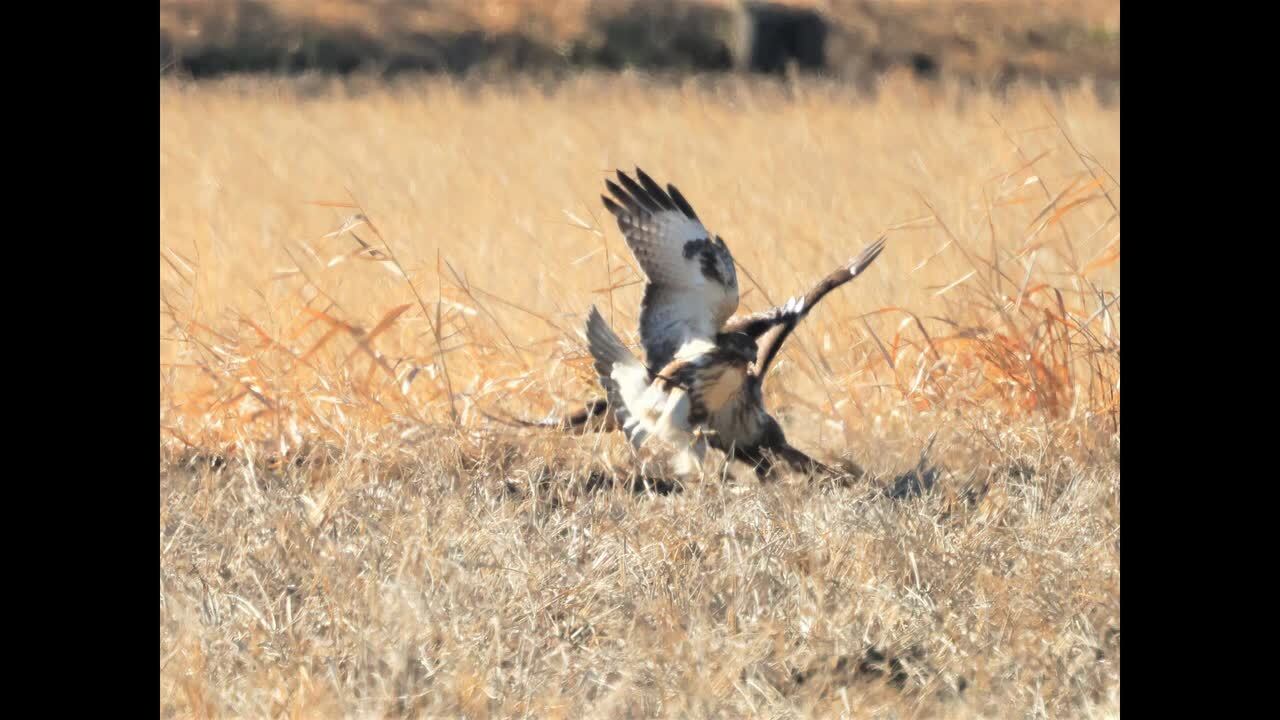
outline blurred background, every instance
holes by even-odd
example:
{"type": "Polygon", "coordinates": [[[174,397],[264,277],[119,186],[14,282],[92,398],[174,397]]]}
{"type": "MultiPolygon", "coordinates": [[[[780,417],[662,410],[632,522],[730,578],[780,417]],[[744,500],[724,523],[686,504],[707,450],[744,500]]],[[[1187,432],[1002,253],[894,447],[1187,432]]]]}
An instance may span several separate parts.
{"type": "Polygon", "coordinates": [[[1022,80],[1058,87],[1087,80],[1108,97],[1119,84],[1120,3],[1116,0],[1036,1],[1032,0],[775,0],[768,2],[721,0],[162,0],[160,4],[160,63],[163,71],[206,77],[235,72],[370,74],[383,77],[413,71],[500,75],[514,72],[556,74],[578,69],[784,73],[790,69],[839,77],[871,90],[878,75],[899,67],[926,81],[947,78],[997,89],[1022,80]]]}

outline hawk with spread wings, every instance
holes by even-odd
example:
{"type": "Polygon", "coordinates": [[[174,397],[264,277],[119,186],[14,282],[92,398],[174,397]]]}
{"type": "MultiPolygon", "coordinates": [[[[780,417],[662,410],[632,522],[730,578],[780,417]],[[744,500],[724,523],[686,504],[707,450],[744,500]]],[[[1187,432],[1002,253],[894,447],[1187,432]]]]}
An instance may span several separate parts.
{"type": "Polygon", "coordinates": [[[605,180],[610,196],[601,196],[646,277],[638,326],[647,362],[641,363],[624,348],[593,307],[587,330],[599,378],[608,398],[589,402],[584,409],[565,418],[524,424],[582,431],[623,429],[634,444],[649,434],[658,434],[672,442],[685,442],[696,425],[707,430],[705,443],[750,466],[763,478],[779,458],[797,470],[835,472],[789,444],[779,423],[764,409],[762,381],[786,338],[820,298],[863,272],[885,248],[883,236],[804,294],[776,307],[747,316],[733,317],[740,300],[733,256],[724,240],[708,231],[684,196],[670,183],[665,189],[637,167],[635,180],[618,170],[618,183],[605,180]],[[669,414],[652,415],[658,404],[669,414]]]}

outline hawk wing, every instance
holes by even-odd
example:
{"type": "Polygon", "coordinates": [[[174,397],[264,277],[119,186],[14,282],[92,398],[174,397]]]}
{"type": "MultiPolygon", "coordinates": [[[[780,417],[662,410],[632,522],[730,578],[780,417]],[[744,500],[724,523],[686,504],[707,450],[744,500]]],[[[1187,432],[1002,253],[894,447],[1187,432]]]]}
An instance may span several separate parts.
{"type": "Polygon", "coordinates": [[[709,233],[685,198],[672,184],[665,190],[637,167],[635,181],[621,171],[617,171],[618,184],[606,179],[606,186],[612,197],[602,196],[605,207],[613,214],[628,246],[647,278],[641,303],[640,333],[648,367],[656,369],[666,366],[686,341],[697,338],[710,340],[736,310],[740,300],[733,257],[722,239],[709,233]]]}
{"type": "Polygon", "coordinates": [[[758,377],[763,378],[785,340],[803,318],[825,295],[859,275],[878,257],[885,245],[885,237],[881,236],[878,240],[868,246],[855,258],[826,277],[804,295],[792,298],[782,305],[751,315],[733,319],[725,325],[723,332],[742,332],[758,340],[758,350],[755,373],[758,377]]]}

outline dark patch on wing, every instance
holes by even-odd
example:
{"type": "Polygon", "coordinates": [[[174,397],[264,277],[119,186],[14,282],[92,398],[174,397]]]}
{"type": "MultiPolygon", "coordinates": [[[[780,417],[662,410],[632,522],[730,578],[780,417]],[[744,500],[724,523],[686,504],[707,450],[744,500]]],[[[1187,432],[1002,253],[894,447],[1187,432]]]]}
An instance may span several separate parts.
{"type": "Polygon", "coordinates": [[[703,238],[686,242],[683,248],[683,254],[686,259],[692,259],[696,256],[699,262],[701,271],[704,277],[727,287],[727,282],[720,272],[717,247],[708,239],[703,238]]]}
{"type": "Polygon", "coordinates": [[[683,248],[683,254],[686,259],[690,259],[710,248],[710,241],[705,238],[701,239],[693,240],[686,242],[683,248]]]}

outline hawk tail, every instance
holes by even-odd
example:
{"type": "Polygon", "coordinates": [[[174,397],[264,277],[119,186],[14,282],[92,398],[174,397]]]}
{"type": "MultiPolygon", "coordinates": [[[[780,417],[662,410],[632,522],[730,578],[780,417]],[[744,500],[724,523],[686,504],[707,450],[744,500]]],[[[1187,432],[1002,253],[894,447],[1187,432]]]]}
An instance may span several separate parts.
{"type": "Polygon", "coordinates": [[[632,353],[628,351],[616,334],[604,320],[597,308],[593,304],[589,314],[586,330],[586,336],[597,374],[603,379],[611,377],[616,366],[640,365],[638,361],[632,353]]]}
{"type": "MultiPolygon", "coordinates": [[[[597,308],[593,304],[589,314],[586,330],[586,336],[599,381],[608,396],[604,407],[612,407],[613,421],[623,428],[633,445],[641,444],[646,434],[637,417],[633,417],[630,405],[638,402],[648,385],[648,370],[625,346],[604,320],[597,308]]],[[[593,415],[603,411],[590,406],[579,414],[585,423],[593,415]]]]}

